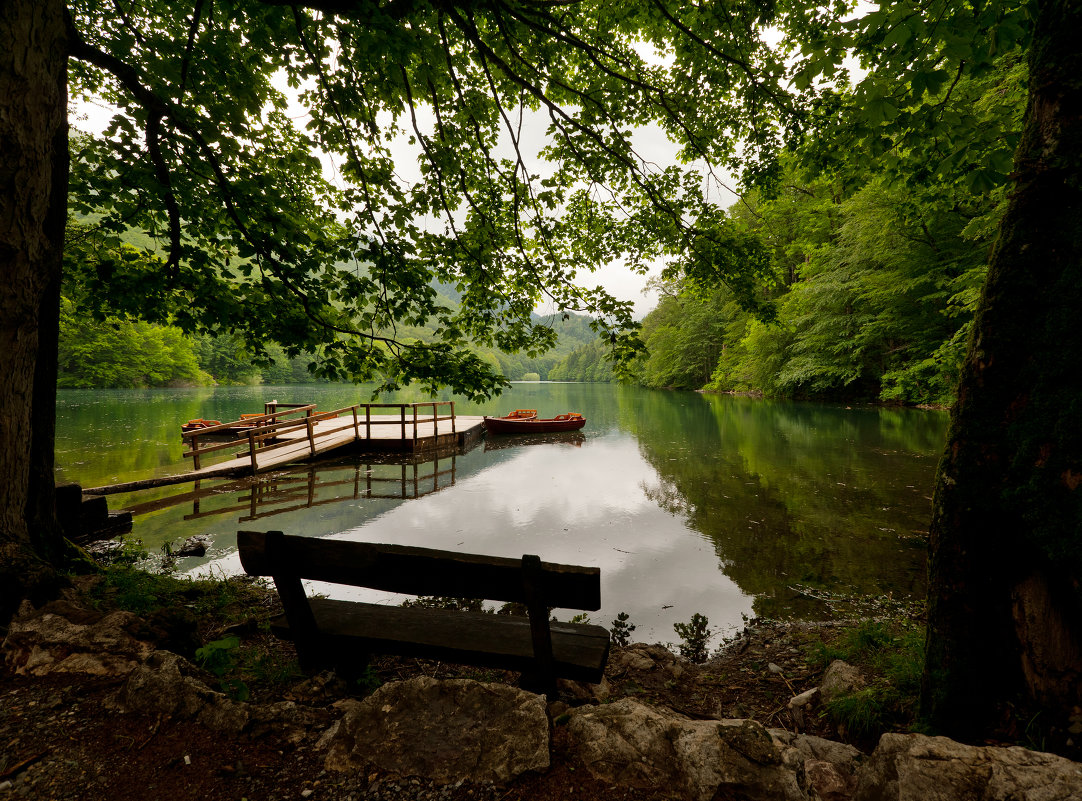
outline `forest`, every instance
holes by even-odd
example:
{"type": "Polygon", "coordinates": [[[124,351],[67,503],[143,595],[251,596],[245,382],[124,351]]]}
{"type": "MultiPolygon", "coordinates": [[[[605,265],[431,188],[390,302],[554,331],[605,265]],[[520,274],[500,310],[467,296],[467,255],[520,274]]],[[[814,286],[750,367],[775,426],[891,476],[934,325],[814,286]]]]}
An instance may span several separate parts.
{"type": "MultiPolygon", "coordinates": [[[[150,271],[161,266],[160,242],[145,232],[127,228],[116,238],[103,236],[98,219],[74,216],[68,221],[65,275],[60,302],[57,388],[161,388],[220,385],[300,384],[326,380],[316,374],[317,356],[309,351],[289,355],[277,341],[260,342],[258,350],[248,346],[243,337],[213,324],[201,330],[182,330],[169,315],[153,318],[120,308],[107,297],[96,296],[88,287],[97,281],[102,265],[127,261],[150,271]]],[[[558,335],[552,349],[531,355],[473,343],[469,349],[489,368],[510,380],[541,380],[573,351],[597,340],[588,318],[578,314],[544,317],[532,314],[534,324],[552,327],[558,335]]],[[[396,327],[400,337],[417,342],[431,343],[439,336],[432,321],[396,327]]],[[[452,285],[433,282],[431,289],[441,305],[451,308],[460,304],[461,296],[452,285]]],[[[76,146],[88,139],[81,133],[72,138],[76,146]]]]}
{"type": "MultiPolygon", "coordinates": [[[[828,171],[790,157],[775,189],[750,189],[725,212],[734,230],[753,241],[768,266],[757,275],[754,290],[763,303],[753,308],[724,283],[698,286],[674,268],[651,280],[660,302],[641,322],[642,352],[616,377],[612,349],[590,329],[588,318],[575,313],[550,321],[558,336],[555,348],[533,357],[475,345],[470,350],[508,380],[625,381],[649,387],[752,393],[773,397],[840,399],[921,405],[950,406],[985,277],[989,253],[1005,204],[1007,185],[960,156],[931,171],[921,158],[897,158],[889,163],[839,162],[828,171]]],[[[289,357],[277,342],[266,343],[266,353],[254,360],[239,337],[224,333],[184,333],[173,325],[112,316],[107,308],[91,312],[78,282],[68,281],[62,301],[58,387],[158,387],[215,384],[289,384],[320,380],[309,368],[311,354],[289,357]]],[[[976,110],[983,128],[995,131],[1005,145],[1018,141],[1025,104],[1027,66],[1018,53],[1009,53],[978,78],[961,79],[944,100],[944,114],[976,110]]],[[[452,308],[462,299],[451,286],[435,284],[440,302],[452,308]]],[[[405,330],[418,341],[434,341],[435,327],[426,323],[405,330]]],[[[120,247],[152,247],[147,236],[129,231],[120,247]]],[[[86,264],[71,262],[67,275],[86,275],[86,264]]],[[[72,248],[68,259],[88,259],[86,248],[72,248]]],[[[811,142],[806,154],[828,146],[811,142]]]]}
{"type": "MultiPolygon", "coordinates": [[[[307,354],[289,357],[278,343],[267,343],[265,354],[256,359],[246,350],[242,340],[227,333],[188,334],[173,325],[104,314],[97,318],[79,303],[77,290],[61,298],[58,379],[57,388],[162,388],[219,385],[272,385],[308,383],[322,381],[309,368],[313,358],[307,354]]],[[[587,318],[572,314],[566,319],[552,322],[560,336],[553,350],[535,357],[489,348],[475,348],[476,355],[509,380],[545,380],[556,365],[595,339],[587,318]]],[[[432,330],[420,327],[413,333],[420,342],[432,337],[432,330]]]]}
{"type": "MultiPolygon", "coordinates": [[[[897,158],[892,163],[840,162],[833,173],[811,171],[790,160],[774,193],[751,190],[727,210],[733,228],[759,242],[770,265],[754,287],[767,305],[750,311],[727,286],[699,288],[674,271],[654,281],[662,300],[643,321],[641,334],[647,349],[627,373],[627,379],[645,386],[756,393],[770,397],[823,398],[950,406],[985,278],[989,252],[1005,206],[1006,188],[959,156],[933,171],[920,159],[897,158]]],[[[981,78],[960,81],[944,104],[944,115],[965,107],[980,112],[982,125],[997,130],[1005,144],[1018,141],[1025,104],[1026,66],[1016,54],[1002,58],[981,78]]],[[[590,381],[615,380],[603,346],[593,342],[574,351],[549,374],[555,379],[590,381]]]]}

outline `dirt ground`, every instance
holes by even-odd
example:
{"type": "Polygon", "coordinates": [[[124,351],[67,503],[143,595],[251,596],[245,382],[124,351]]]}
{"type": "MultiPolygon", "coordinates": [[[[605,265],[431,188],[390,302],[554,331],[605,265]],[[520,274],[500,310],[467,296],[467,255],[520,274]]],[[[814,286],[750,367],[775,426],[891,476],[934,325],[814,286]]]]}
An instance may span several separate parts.
{"type": "MultiPolygon", "coordinates": [[[[316,750],[316,740],[342,713],[334,704],[363,695],[379,684],[423,674],[442,678],[461,677],[516,683],[517,674],[413,660],[386,658],[374,661],[365,686],[346,685],[329,673],[314,679],[284,670],[271,680],[249,680],[252,703],[292,700],[313,711],[317,720],[312,736],[295,745],[273,729],[230,736],[209,730],[196,721],[116,712],[107,703],[124,681],[69,674],[36,678],[15,675],[0,666],[0,800],[23,798],[45,801],[144,801],[148,799],[196,800],[359,799],[428,801],[511,801],[517,799],[655,799],[662,795],[599,783],[568,759],[560,725],[553,726],[552,767],[543,773],[521,776],[508,786],[472,785],[439,786],[416,778],[389,776],[376,771],[346,774],[324,771],[325,750],[316,750]]],[[[815,658],[845,635],[845,624],[769,623],[754,625],[703,664],[669,660],[677,669],[640,669],[614,648],[606,675],[608,700],[629,696],[695,718],[752,718],[768,726],[832,737],[839,734],[826,717],[815,713],[795,716],[786,706],[791,697],[818,684],[824,666],[815,658]]],[[[242,634],[245,652],[258,655],[264,679],[270,666],[294,664],[292,645],[278,641],[250,624],[227,627],[242,634]]],[[[566,687],[561,699],[550,705],[550,718],[558,722],[564,707],[588,702],[566,687]]],[[[203,643],[223,634],[219,619],[198,633],[203,643]]],[[[277,598],[271,592],[257,615],[271,614],[277,598]]],[[[208,673],[204,680],[213,686],[218,678],[208,673]]]]}

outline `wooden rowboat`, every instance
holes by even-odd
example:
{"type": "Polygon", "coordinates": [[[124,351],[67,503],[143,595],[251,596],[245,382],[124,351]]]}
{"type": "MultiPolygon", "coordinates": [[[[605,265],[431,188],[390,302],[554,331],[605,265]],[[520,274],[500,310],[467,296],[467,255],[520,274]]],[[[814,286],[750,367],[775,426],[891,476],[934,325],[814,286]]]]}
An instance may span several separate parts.
{"type": "Polygon", "coordinates": [[[221,425],[221,421],[206,419],[196,418],[198,419],[192,419],[181,425],[181,429],[182,433],[187,433],[209,427],[221,425]]]}
{"type": "Polygon", "coordinates": [[[484,417],[486,432],[494,434],[528,434],[576,431],[584,427],[586,420],[580,413],[568,413],[559,415],[553,418],[536,418],[484,417]]]}
{"type": "MultiPolygon", "coordinates": [[[[212,438],[225,439],[239,438],[247,435],[250,430],[258,427],[258,423],[248,422],[252,418],[259,418],[263,416],[257,413],[251,414],[241,414],[241,419],[225,428],[221,428],[205,435],[212,438]]],[[[196,418],[188,421],[180,426],[182,435],[199,432],[205,429],[223,425],[219,420],[203,419],[196,418]]]]}

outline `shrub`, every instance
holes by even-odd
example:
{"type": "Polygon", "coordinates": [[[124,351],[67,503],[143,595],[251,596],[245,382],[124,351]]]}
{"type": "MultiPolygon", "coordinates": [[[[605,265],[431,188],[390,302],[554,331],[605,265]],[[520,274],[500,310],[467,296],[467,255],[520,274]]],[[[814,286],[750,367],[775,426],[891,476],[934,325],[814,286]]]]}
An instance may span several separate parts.
{"type": "Polygon", "coordinates": [[[679,647],[680,655],[689,660],[696,663],[705,662],[708,657],[708,644],[712,635],[708,627],[708,618],[696,612],[688,623],[674,623],[674,629],[682,641],[679,647]]]}
{"type": "Polygon", "coordinates": [[[635,624],[629,622],[629,615],[625,612],[620,612],[612,622],[610,630],[610,637],[613,644],[620,647],[627,647],[630,643],[630,635],[636,628],[635,624]]]}

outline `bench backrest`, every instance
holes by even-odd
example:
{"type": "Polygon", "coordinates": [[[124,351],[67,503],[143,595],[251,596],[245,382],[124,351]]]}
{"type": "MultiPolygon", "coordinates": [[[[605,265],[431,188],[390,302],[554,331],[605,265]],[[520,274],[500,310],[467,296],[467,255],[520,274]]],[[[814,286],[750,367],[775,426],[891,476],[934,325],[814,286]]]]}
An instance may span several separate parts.
{"type": "Polygon", "coordinates": [[[547,563],[529,555],[518,559],[477,555],[408,546],[329,540],[300,536],[288,536],[276,531],[266,532],[239,531],[238,541],[241,563],[248,574],[256,576],[287,576],[407,594],[480,599],[531,604],[539,598],[548,606],[593,611],[600,609],[600,568],[547,563]]]}

